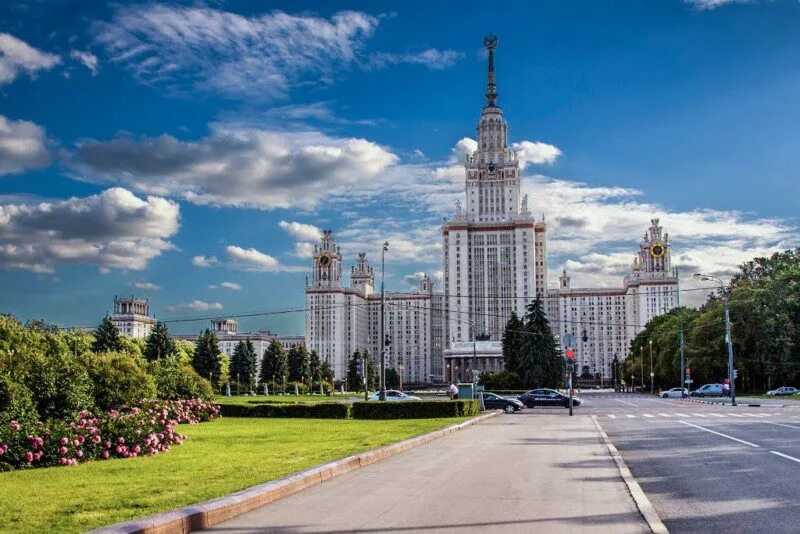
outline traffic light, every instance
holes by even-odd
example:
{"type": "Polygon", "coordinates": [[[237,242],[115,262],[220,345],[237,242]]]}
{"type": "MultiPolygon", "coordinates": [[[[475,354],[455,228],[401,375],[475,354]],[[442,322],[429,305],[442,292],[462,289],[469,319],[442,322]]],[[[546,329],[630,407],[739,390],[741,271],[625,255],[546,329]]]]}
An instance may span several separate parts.
{"type": "Polygon", "coordinates": [[[574,351],[572,348],[568,348],[565,352],[565,356],[568,360],[572,360],[574,357],[574,351]]]}
{"type": "Polygon", "coordinates": [[[738,378],[738,370],[734,369],[733,372],[733,378],[736,379],[738,378]]]}

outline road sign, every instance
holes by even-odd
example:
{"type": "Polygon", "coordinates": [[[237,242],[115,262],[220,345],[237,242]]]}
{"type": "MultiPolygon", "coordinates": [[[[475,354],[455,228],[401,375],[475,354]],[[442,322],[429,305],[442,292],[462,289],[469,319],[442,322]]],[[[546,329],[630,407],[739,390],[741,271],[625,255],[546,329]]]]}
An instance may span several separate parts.
{"type": "Polygon", "coordinates": [[[687,379],[684,381],[688,384],[694,383],[693,382],[693,380],[691,379],[687,379]]]}

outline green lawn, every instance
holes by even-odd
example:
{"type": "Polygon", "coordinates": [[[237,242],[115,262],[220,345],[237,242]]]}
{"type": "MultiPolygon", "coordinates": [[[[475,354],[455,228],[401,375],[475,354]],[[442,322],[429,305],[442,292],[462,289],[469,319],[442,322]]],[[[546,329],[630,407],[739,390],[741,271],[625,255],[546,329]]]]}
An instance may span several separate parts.
{"type": "Polygon", "coordinates": [[[266,396],[262,395],[252,396],[217,396],[212,399],[213,402],[221,404],[245,404],[271,402],[303,403],[312,402],[338,402],[363,400],[363,393],[360,397],[357,393],[352,394],[318,395],[272,395],[266,396]]]}
{"type": "Polygon", "coordinates": [[[464,419],[429,419],[392,421],[224,418],[212,422],[195,425],[181,425],[179,431],[189,436],[185,444],[159,456],[91,462],[73,467],[53,467],[0,473],[0,531],[60,531],[77,532],[198,502],[230,493],[326,462],[434,430],[458,422],[464,419]]]}

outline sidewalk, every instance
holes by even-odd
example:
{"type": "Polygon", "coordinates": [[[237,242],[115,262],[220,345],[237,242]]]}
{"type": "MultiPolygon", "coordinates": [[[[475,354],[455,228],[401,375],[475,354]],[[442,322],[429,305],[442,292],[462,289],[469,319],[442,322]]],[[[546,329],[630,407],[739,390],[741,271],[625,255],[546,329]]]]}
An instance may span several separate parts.
{"type": "Polygon", "coordinates": [[[497,417],[468,429],[413,449],[378,463],[333,479],[216,526],[209,530],[241,534],[251,532],[410,532],[422,530],[461,532],[649,532],[591,419],[583,415],[569,418],[564,410],[552,411],[539,410],[497,417]]]}

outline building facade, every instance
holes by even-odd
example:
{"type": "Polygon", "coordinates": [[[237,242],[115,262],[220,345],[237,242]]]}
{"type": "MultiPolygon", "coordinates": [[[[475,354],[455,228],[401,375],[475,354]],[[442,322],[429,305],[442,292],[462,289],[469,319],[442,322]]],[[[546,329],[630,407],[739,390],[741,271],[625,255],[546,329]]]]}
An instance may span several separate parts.
{"type": "Polygon", "coordinates": [[[114,312],[110,317],[111,321],[121,334],[136,338],[147,338],[156,322],[156,318],[150,315],[150,304],[148,299],[140,298],[134,296],[128,297],[124,297],[114,296],[114,312]]]}

